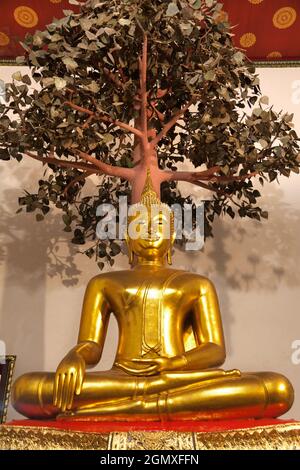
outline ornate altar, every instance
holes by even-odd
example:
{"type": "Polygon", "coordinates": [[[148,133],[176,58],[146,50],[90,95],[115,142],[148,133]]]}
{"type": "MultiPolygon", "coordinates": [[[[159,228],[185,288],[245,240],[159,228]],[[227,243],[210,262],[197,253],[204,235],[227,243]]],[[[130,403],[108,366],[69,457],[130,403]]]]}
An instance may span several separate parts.
{"type": "Polygon", "coordinates": [[[300,422],[268,419],[257,420],[235,420],[207,422],[147,423],[143,422],[128,424],[119,422],[111,423],[94,423],[46,421],[34,421],[26,420],[9,423],[0,427],[0,450],[16,450],[20,449],[27,450],[135,450],[187,450],[291,450],[300,449],[300,422]]]}
{"type": "Polygon", "coordinates": [[[11,387],[14,368],[15,364],[16,356],[12,355],[7,355],[3,357],[0,356],[0,423],[4,423],[6,421],[7,411],[9,400],[11,387]]]}

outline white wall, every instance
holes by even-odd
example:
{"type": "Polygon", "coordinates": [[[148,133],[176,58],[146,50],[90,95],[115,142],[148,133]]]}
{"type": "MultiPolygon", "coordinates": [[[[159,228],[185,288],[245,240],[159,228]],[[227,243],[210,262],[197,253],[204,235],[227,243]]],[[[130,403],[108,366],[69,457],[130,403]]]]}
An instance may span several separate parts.
{"type": "MultiPolygon", "coordinates": [[[[300,207],[300,177],[294,176],[289,179],[283,179],[280,186],[273,184],[264,190],[264,205],[270,212],[270,220],[261,224],[248,220],[235,221],[221,220],[215,225],[215,238],[207,242],[204,251],[197,254],[177,253],[173,265],[187,268],[208,276],[214,281],[219,295],[224,324],[227,346],[227,359],[226,368],[239,368],[245,371],[275,370],[289,376],[295,388],[296,396],[294,408],[285,416],[300,419],[300,365],[294,365],[291,360],[293,340],[300,340],[300,319],[299,314],[300,292],[300,207]]],[[[76,343],[82,299],[87,281],[98,272],[96,265],[85,257],[80,255],[75,256],[67,271],[63,270],[63,283],[57,271],[61,269],[61,264],[55,264],[56,246],[62,256],[74,255],[74,247],[68,248],[68,237],[61,229],[60,216],[53,216],[44,223],[36,223],[32,215],[16,215],[17,199],[24,189],[34,189],[41,168],[38,162],[29,161],[20,165],[15,162],[0,162],[0,205],[0,339],[5,340],[8,354],[17,354],[16,376],[30,370],[54,370],[65,353],[76,343]]],[[[262,88],[276,108],[295,113],[296,130],[300,136],[300,105],[292,102],[292,85],[295,80],[300,80],[300,69],[261,69],[262,88]]],[[[101,366],[102,370],[110,367],[117,339],[116,323],[112,320],[109,332],[111,340],[106,346],[101,366]]],[[[15,68],[10,67],[0,67],[0,78],[6,81],[15,68]]],[[[127,262],[124,256],[114,269],[126,267],[127,262]]],[[[10,418],[18,416],[14,411],[10,411],[10,418]]]]}

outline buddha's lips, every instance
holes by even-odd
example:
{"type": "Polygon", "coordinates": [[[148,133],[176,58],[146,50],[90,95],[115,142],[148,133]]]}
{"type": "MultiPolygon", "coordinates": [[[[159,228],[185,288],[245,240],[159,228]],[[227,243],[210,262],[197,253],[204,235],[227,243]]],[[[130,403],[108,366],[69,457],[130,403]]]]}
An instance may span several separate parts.
{"type": "Polygon", "coordinates": [[[160,241],[160,239],[155,240],[153,239],[149,239],[148,241],[148,239],[141,243],[141,244],[143,247],[144,248],[152,247],[156,246],[154,244],[160,241]]]}

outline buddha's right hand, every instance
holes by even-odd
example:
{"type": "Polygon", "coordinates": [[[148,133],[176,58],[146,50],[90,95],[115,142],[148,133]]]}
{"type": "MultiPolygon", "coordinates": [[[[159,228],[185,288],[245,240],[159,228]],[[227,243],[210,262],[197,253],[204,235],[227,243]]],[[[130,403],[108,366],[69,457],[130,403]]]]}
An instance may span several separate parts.
{"type": "Polygon", "coordinates": [[[54,384],[53,402],[54,406],[58,407],[62,412],[72,409],[74,394],[79,395],[81,392],[85,371],[85,362],[82,356],[78,352],[72,351],[61,361],[56,372],[54,384]]]}

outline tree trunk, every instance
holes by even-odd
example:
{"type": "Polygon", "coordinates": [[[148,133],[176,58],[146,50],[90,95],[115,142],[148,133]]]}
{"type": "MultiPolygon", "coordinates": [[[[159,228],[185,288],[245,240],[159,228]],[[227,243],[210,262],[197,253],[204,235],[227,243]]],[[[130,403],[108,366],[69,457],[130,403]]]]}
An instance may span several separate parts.
{"type": "Polygon", "coordinates": [[[157,157],[156,152],[152,155],[145,158],[143,151],[139,143],[135,148],[133,152],[133,161],[134,163],[138,162],[134,169],[134,178],[130,181],[132,192],[132,196],[131,200],[133,204],[140,201],[142,192],[146,181],[147,174],[147,170],[150,169],[151,177],[154,189],[156,192],[158,197],[160,198],[161,192],[161,184],[165,177],[163,171],[159,169],[157,157]]]}

